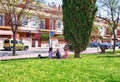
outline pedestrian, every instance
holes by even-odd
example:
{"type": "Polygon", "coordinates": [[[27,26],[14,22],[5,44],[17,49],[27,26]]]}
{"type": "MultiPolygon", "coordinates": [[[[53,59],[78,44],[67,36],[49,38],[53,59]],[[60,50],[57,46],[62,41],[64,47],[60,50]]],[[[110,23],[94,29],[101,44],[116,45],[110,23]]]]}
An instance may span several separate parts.
{"type": "Polygon", "coordinates": [[[56,51],[56,58],[59,59],[61,58],[61,54],[58,48],[56,51]]]}
{"type": "Polygon", "coordinates": [[[68,59],[68,52],[67,48],[64,48],[64,54],[63,58],[68,59]]]}
{"type": "Polygon", "coordinates": [[[52,59],[53,52],[53,48],[51,47],[50,46],[48,53],[48,58],[52,59]]]}

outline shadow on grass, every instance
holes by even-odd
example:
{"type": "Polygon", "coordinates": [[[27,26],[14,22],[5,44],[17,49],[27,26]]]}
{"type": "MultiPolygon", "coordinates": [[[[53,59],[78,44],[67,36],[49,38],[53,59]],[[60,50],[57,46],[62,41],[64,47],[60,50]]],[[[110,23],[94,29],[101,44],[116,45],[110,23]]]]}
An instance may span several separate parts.
{"type": "MultiPolygon", "coordinates": [[[[27,60],[25,61],[30,60],[45,60],[43,59],[47,60],[45,59],[50,60],[47,56],[44,57],[40,56],[40,58],[38,54],[38,57],[33,57],[27,58],[23,58],[11,59],[5,59],[0,61],[22,61],[27,60]]],[[[70,54],[68,59],[67,60],[70,59],[75,59],[73,54],[70,54]]],[[[63,54],[62,57],[59,59],[57,58],[53,58],[54,61],[54,59],[60,60],[64,60],[62,59],[66,60],[66,59],[63,58],[63,54]]],[[[80,58],[81,58],[81,57],[80,56],[80,58]]]]}
{"type": "Polygon", "coordinates": [[[31,60],[36,59],[36,60],[40,59],[38,60],[43,59],[48,59],[48,57],[43,57],[39,58],[37,57],[34,57],[30,58],[25,58],[13,59],[5,59],[0,61],[9,61],[13,60],[11,61],[16,60],[14,61],[19,60],[31,60]]]}
{"type": "Polygon", "coordinates": [[[97,58],[120,58],[120,55],[114,55],[116,54],[109,55],[111,54],[107,55],[109,54],[103,54],[105,55],[97,56],[97,58]]]}

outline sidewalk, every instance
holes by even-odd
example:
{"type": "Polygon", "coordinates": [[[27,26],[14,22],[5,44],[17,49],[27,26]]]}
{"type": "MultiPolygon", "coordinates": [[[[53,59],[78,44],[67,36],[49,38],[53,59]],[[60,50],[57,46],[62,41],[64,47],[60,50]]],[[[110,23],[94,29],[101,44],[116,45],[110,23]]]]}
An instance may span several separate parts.
{"type": "MultiPolygon", "coordinates": [[[[38,53],[34,53],[36,54],[32,54],[26,55],[28,54],[23,55],[11,56],[2,56],[1,55],[0,60],[4,60],[17,59],[30,58],[37,58],[38,57],[38,53]]],[[[94,54],[100,52],[100,50],[98,51],[97,49],[91,48],[92,49],[87,49],[83,52],[81,53],[84,54],[94,54]]],[[[48,53],[39,53],[43,56],[41,57],[47,57],[48,55],[48,53]]],[[[69,52],[69,54],[73,54],[73,52],[69,52]]],[[[63,53],[65,52],[61,53],[61,54],[65,54],[63,53]]]]}

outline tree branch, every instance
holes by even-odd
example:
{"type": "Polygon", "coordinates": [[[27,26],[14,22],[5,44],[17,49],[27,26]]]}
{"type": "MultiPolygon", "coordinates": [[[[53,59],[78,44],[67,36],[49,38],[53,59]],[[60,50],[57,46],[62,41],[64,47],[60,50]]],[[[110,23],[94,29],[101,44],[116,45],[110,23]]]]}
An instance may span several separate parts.
{"type": "Polygon", "coordinates": [[[5,6],[5,3],[3,3],[3,0],[0,0],[0,2],[2,6],[6,12],[7,14],[8,12],[5,6]]]}
{"type": "MultiPolygon", "coordinates": [[[[22,15],[24,11],[28,6],[28,5],[30,2],[31,1],[27,0],[26,1],[24,6],[18,15],[18,20],[21,20],[20,19],[21,14],[22,15]]],[[[16,21],[18,22],[20,21],[16,21]]]]}

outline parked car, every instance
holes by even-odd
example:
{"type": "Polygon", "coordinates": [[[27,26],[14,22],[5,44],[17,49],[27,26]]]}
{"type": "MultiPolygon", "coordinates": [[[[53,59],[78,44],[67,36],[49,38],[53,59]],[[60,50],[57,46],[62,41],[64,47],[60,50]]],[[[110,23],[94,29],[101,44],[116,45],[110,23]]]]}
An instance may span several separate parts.
{"type": "Polygon", "coordinates": [[[112,44],[108,42],[103,42],[105,43],[100,44],[106,47],[106,49],[110,49],[113,48],[112,44]]]}
{"type": "Polygon", "coordinates": [[[89,46],[90,44],[90,47],[96,47],[100,46],[100,42],[90,42],[89,46]]]}
{"type": "MultiPolygon", "coordinates": [[[[13,39],[5,39],[3,45],[4,50],[13,50],[13,39]]],[[[15,44],[16,42],[16,50],[27,50],[29,47],[22,42],[23,41],[17,40],[16,40],[15,44]]]]}
{"type": "Polygon", "coordinates": [[[120,42],[116,42],[116,46],[119,46],[120,44],[120,42]]]}
{"type": "Polygon", "coordinates": [[[119,50],[120,49],[120,45],[118,45],[119,50]]]}

